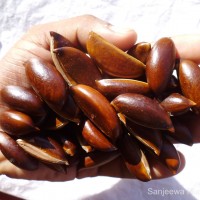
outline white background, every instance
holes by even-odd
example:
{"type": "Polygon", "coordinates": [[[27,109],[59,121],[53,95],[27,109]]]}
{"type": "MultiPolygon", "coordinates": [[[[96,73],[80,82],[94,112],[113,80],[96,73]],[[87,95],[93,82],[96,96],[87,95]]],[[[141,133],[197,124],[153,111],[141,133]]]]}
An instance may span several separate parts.
{"type": "MultiPolygon", "coordinates": [[[[200,33],[200,0],[156,0],[152,1],[148,0],[55,0],[36,0],[32,1],[26,0],[0,0],[0,57],[2,57],[15,41],[17,41],[28,28],[35,24],[48,22],[83,14],[91,14],[118,26],[129,27],[135,29],[138,34],[138,41],[154,41],[163,36],[169,36],[188,33],[200,33]]],[[[118,179],[105,177],[89,178],[61,183],[42,182],[10,179],[3,175],[0,176],[0,190],[28,199],[33,199],[37,200],[44,199],[60,199],[75,200],[80,199],[84,200],[88,199],[101,200],[113,200],[154,199],[172,199],[191,200],[200,199],[200,145],[195,144],[192,148],[184,145],[178,145],[177,148],[186,156],[186,167],[181,173],[172,178],[144,183],[134,180],[118,179]],[[184,195],[153,195],[151,190],[175,190],[184,192],[184,195]]]]}

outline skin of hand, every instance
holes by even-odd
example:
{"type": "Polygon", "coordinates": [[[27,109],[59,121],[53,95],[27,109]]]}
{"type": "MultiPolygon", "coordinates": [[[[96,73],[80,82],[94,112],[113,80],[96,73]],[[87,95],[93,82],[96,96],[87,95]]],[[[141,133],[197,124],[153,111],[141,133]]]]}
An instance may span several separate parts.
{"type": "MultiPolygon", "coordinates": [[[[24,63],[31,58],[36,57],[41,58],[52,63],[51,55],[49,50],[50,46],[50,31],[55,31],[66,37],[80,49],[85,49],[87,38],[90,31],[96,32],[113,44],[123,50],[127,50],[136,42],[137,36],[135,30],[125,29],[121,29],[90,15],[85,15],[55,22],[34,26],[16,43],[0,61],[0,89],[6,85],[14,85],[29,86],[25,74],[24,63]]],[[[128,171],[121,157],[120,157],[101,167],[77,171],[76,167],[69,167],[67,174],[57,172],[49,168],[42,164],[40,164],[39,169],[33,172],[20,169],[9,162],[0,152],[0,174],[4,174],[10,177],[34,180],[64,181],[68,180],[72,180],[75,178],[81,178],[101,175],[104,176],[108,176],[126,178],[134,178],[128,171]]],[[[198,62],[200,61],[200,56],[196,53],[200,51],[200,36],[196,35],[194,36],[183,36],[171,38],[174,40],[177,50],[177,56],[184,58],[188,58],[198,62]]],[[[173,175],[165,166],[153,159],[150,163],[152,174],[152,178],[155,179],[169,177],[173,175]]],[[[182,164],[179,171],[181,171],[184,167],[184,158],[182,154],[180,154],[182,164]]],[[[0,110],[4,107],[0,100],[0,110]]]]}

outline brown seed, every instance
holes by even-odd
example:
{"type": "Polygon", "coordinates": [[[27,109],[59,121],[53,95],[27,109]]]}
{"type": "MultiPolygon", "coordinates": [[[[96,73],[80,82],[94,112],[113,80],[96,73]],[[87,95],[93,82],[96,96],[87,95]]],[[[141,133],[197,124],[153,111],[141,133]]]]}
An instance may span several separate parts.
{"type": "Polygon", "coordinates": [[[93,32],[91,32],[90,31],[88,40],[86,46],[87,44],[87,50],[89,54],[95,61],[102,70],[104,72],[108,74],[116,77],[127,78],[135,78],[139,77],[144,74],[145,69],[145,65],[140,61],[124,52],[115,46],[110,43],[100,36],[93,32]]]}
{"type": "Polygon", "coordinates": [[[74,99],[77,104],[81,109],[86,116],[105,134],[114,142],[120,137],[121,133],[121,128],[119,120],[116,113],[114,109],[110,104],[108,100],[99,92],[93,88],[90,87],[85,85],[79,84],[74,86],[70,87],[71,92],[74,99]]]}
{"type": "Polygon", "coordinates": [[[43,121],[46,115],[46,112],[44,108],[44,103],[36,93],[30,88],[28,88],[20,86],[8,85],[9,86],[5,86],[1,91],[1,98],[4,103],[5,103],[11,108],[15,110],[20,111],[31,116],[38,121],[41,122],[43,121]]]}
{"type": "Polygon", "coordinates": [[[200,69],[198,65],[192,61],[188,60],[182,60],[180,61],[179,70],[179,79],[182,92],[184,96],[193,101],[196,103],[196,110],[198,114],[200,111],[200,92],[199,94],[200,86],[200,78],[199,80],[200,74],[200,69]]]}
{"type": "Polygon", "coordinates": [[[17,142],[4,132],[2,131],[0,131],[0,149],[3,155],[12,163],[18,167],[22,169],[29,170],[36,170],[38,167],[38,161],[36,160],[25,152],[17,143],[15,143],[17,142]]]}
{"type": "Polygon", "coordinates": [[[160,95],[161,94],[165,91],[169,84],[171,78],[175,63],[175,59],[176,55],[175,46],[173,42],[170,38],[161,38],[154,44],[151,50],[146,63],[146,70],[147,82],[148,82],[151,89],[156,95],[160,95]]]}
{"type": "Polygon", "coordinates": [[[57,113],[59,114],[63,107],[67,99],[68,94],[68,90],[67,85],[66,85],[64,80],[60,74],[53,65],[50,64],[43,60],[34,58],[30,60],[25,63],[26,73],[27,76],[32,87],[35,91],[48,105],[51,108],[57,113]]]}
{"type": "Polygon", "coordinates": [[[118,113],[122,113],[123,114],[128,118],[138,124],[146,127],[149,128],[174,131],[174,129],[170,118],[167,112],[160,106],[158,102],[154,100],[140,94],[129,93],[125,93],[116,97],[111,103],[114,107],[118,113]]]}
{"type": "Polygon", "coordinates": [[[70,76],[76,83],[88,85],[95,88],[96,87],[95,80],[99,80],[102,77],[100,72],[93,62],[86,54],[79,50],[75,48],[71,47],[64,47],[62,48],[54,49],[53,53],[54,53],[57,60],[59,64],[59,66],[55,66],[59,69],[62,70],[64,74],[70,76]]]}
{"type": "Polygon", "coordinates": [[[82,133],[83,138],[92,146],[96,149],[98,150],[105,151],[111,151],[116,150],[116,147],[112,144],[110,142],[104,135],[101,131],[96,128],[90,120],[86,120],[83,126],[82,133]]]}
{"type": "Polygon", "coordinates": [[[27,115],[21,112],[13,110],[6,110],[1,113],[0,124],[1,128],[7,133],[11,135],[15,135],[16,136],[20,135],[24,135],[35,132],[39,131],[39,128],[35,127],[35,126],[31,118],[27,115]]]}
{"type": "Polygon", "coordinates": [[[61,164],[68,165],[68,161],[67,160],[64,152],[62,148],[56,141],[49,137],[33,136],[35,137],[31,137],[22,139],[17,139],[17,143],[28,153],[32,156],[42,161],[42,162],[49,163],[61,164]]]}
{"type": "Polygon", "coordinates": [[[139,147],[136,140],[128,135],[129,134],[125,134],[122,139],[119,147],[123,157],[126,165],[131,174],[132,174],[138,179],[142,181],[150,181],[151,179],[150,168],[147,160],[144,153],[142,151],[139,147]]]}
{"type": "Polygon", "coordinates": [[[178,93],[173,93],[171,94],[160,103],[161,106],[168,112],[169,112],[174,115],[182,113],[189,111],[190,108],[196,105],[196,103],[185,97],[178,93]]]}
{"type": "Polygon", "coordinates": [[[136,80],[128,79],[119,79],[115,78],[117,79],[105,79],[97,80],[96,83],[98,91],[99,91],[104,95],[109,98],[112,99],[116,97],[121,94],[126,93],[136,93],[140,94],[149,95],[150,93],[150,89],[148,85],[148,83],[136,80]]]}
{"type": "Polygon", "coordinates": [[[147,128],[139,125],[130,120],[120,113],[118,115],[120,119],[130,133],[132,135],[138,140],[142,143],[148,148],[151,150],[153,150],[154,153],[158,155],[160,154],[160,151],[162,147],[162,135],[160,131],[161,130],[151,129],[147,128]]]}
{"type": "Polygon", "coordinates": [[[136,44],[131,48],[129,49],[127,53],[132,56],[136,58],[145,64],[148,56],[150,52],[151,48],[151,44],[147,42],[140,42],[136,44]]]}

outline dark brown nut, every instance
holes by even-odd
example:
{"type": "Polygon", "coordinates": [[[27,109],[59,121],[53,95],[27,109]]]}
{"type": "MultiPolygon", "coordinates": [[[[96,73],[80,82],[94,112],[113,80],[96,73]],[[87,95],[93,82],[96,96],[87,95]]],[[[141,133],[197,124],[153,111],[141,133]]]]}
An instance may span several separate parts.
{"type": "Polygon", "coordinates": [[[147,148],[151,150],[157,155],[159,155],[162,147],[163,138],[162,137],[161,131],[156,129],[150,129],[139,125],[130,120],[123,115],[124,114],[119,113],[118,115],[120,119],[130,133],[132,135],[139,141],[144,144],[147,148]]]}
{"type": "Polygon", "coordinates": [[[174,115],[181,114],[190,110],[190,108],[196,105],[196,103],[185,97],[178,93],[173,93],[170,95],[161,102],[160,105],[168,112],[174,115]]]}
{"type": "Polygon", "coordinates": [[[98,91],[99,91],[104,95],[110,99],[112,99],[116,97],[121,94],[126,93],[136,93],[146,95],[150,95],[150,89],[148,85],[148,83],[136,80],[130,79],[119,79],[115,78],[117,79],[105,79],[97,80],[96,83],[98,91]]]}
{"type": "Polygon", "coordinates": [[[119,147],[123,158],[124,158],[125,162],[126,165],[131,174],[132,174],[138,179],[142,181],[150,181],[151,179],[151,174],[149,165],[144,153],[142,151],[139,147],[136,140],[128,135],[129,134],[124,134],[119,147]]]}
{"type": "Polygon", "coordinates": [[[149,84],[149,86],[153,92],[157,95],[161,94],[165,91],[169,84],[171,78],[175,63],[176,53],[175,46],[173,42],[170,38],[161,38],[154,44],[151,50],[146,63],[146,71],[147,81],[149,84]]]}
{"type": "Polygon", "coordinates": [[[179,119],[175,117],[171,119],[173,120],[172,121],[175,131],[174,133],[168,132],[169,131],[165,132],[165,133],[177,141],[183,144],[185,144],[191,146],[193,145],[193,139],[192,134],[188,127],[184,124],[186,123],[181,123],[181,119],[180,121],[179,119]]]}
{"type": "Polygon", "coordinates": [[[98,80],[102,78],[101,74],[99,70],[93,62],[86,54],[79,50],[75,48],[71,47],[61,47],[63,48],[54,49],[53,52],[59,64],[56,66],[59,71],[62,71],[62,75],[63,73],[66,75],[71,77],[76,83],[88,85],[94,88],[96,87],[95,80],[98,80]]]}
{"type": "Polygon", "coordinates": [[[132,56],[136,58],[145,64],[146,64],[146,61],[151,49],[151,44],[147,42],[140,42],[136,44],[131,48],[129,49],[127,53],[132,56]]]}
{"type": "Polygon", "coordinates": [[[40,59],[35,58],[30,60],[25,63],[26,74],[30,83],[32,87],[35,91],[48,105],[48,106],[58,114],[60,114],[60,109],[61,111],[67,99],[68,95],[68,88],[64,80],[60,74],[53,65],[52,65],[45,61],[40,59]]]}
{"type": "Polygon", "coordinates": [[[110,162],[118,157],[119,157],[120,153],[117,151],[106,152],[98,151],[95,151],[91,152],[82,157],[79,164],[79,172],[87,168],[91,168],[98,167],[102,166],[110,162]]]}
{"type": "Polygon", "coordinates": [[[174,174],[176,174],[178,169],[179,169],[180,165],[180,159],[179,154],[174,146],[169,140],[165,139],[164,141],[163,139],[163,143],[160,155],[158,156],[159,160],[167,166],[173,173],[174,174]]]}
{"type": "Polygon", "coordinates": [[[12,135],[16,136],[30,134],[28,133],[33,133],[39,131],[39,128],[35,126],[31,118],[27,115],[21,112],[20,112],[13,110],[6,110],[1,113],[0,124],[1,129],[10,135],[12,135]]]}
{"type": "Polygon", "coordinates": [[[93,32],[89,32],[89,37],[87,43],[87,50],[89,54],[95,61],[101,69],[104,72],[112,76],[124,78],[135,78],[139,77],[143,75],[145,71],[145,65],[140,61],[124,52],[115,46],[110,43],[100,36],[93,32]]]}
{"type": "Polygon", "coordinates": [[[197,113],[200,113],[200,92],[199,94],[200,86],[200,78],[199,80],[200,74],[200,70],[198,65],[192,61],[188,60],[182,60],[180,61],[179,70],[179,79],[182,92],[184,96],[193,101],[196,103],[196,106],[195,106],[197,113]]]}
{"type": "Polygon", "coordinates": [[[85,85],[79,84],[74,86],[70,87],[70,90],[75,101],[80,108],[87,117],[105,134],[114,142],[120,137],[121,133],[121,129],[120,122],[118,118],[117,114],[114,109],[110,104],[108,100],[99,92],[93,88],[90,87],[85,85]]]}
{"type": "Polygon", "coordinates": [[[22,139],[17,139],[16,141],[27,153],[43,162],[48,163],[68,165],[69,164],[67,160],[64,152],[62,148],[56,141],[49,137],[33,136],[35,137],[29,137],[22,139]]]}
{"type": "Polygon", "coordinates": [[[38,167],[38,161],[36,160],[25,152],[17,143],[15,143],[17,142],[4,132],[2,131],[0,131],[0,149],[3,155],[12,163],[18,167],[22,169],[29,170],[36,170],[38,167]]]}
{"type": "Polygon", "coordinates": [[[90,120],[86,120],[83,126],[82,133],[83,138],[93,147],[97,150],[106,151],[111,151],[116,150],[116,147],[112,144],[111,143],[104,135],[101,131],[96,128],[90,120]]]}
{"type": "Polygon", "coordinates": [[[170,118],[167,112],[160,106],[158,102],[140,94],[129,93],[125,93],[116,97],[111,103],[114,107],[118,113],[122,113],[123,114],[128,118],[138,124],[146,127],[149,128],[174,131],[174,129],[170,118]]]}
{"type": "Polygon", "coordinates": [[[28,88],[20,86],[8,85],[9,86],[5,86],[1,91],[1,98],[4,103],[5,103],[11,108],[15,110],[20,111],[31,116],[36,120],[40,122],[42,122],[46,116],[46,112],[44,108],[44,103],[36,93],[30,88],[28,88]]]}

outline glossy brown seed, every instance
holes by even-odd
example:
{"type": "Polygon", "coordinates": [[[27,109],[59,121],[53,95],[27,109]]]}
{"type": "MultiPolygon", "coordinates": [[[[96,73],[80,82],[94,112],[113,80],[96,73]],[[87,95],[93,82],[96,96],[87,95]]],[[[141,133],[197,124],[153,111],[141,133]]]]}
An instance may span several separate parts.
{"type": "Polygon", "coordinates": [[[63,149],[67,155],[72,156],[74,156],[76,154],[77,150],[77,146],[74,141],[70,138],[66,137],[62,137],[61,140],[61,141],[63,145],[63,149]]]}
{"type": "Polygon", "coordinates": [[[9,86],[5,86],[1,91],[1,98],[4,103],[11,108],[15,110],[20,111],[31,116],[38,121],[43,121],[46,115],[46,112],[44,108],[44,103],[36,93],[30,88],[28,88],[20,86],[8,85],[9,86]]]}
{"type": "Polygon", "coordinates": [[[120,137],[121,133],[121,128],[119,120],[117,115],[114,109],[110,104],[108,100],[99,92],[93,88],[90,87],[85,85],[79,84],[71,87],[71,92],[74,99],[77,104],[81,109],[86,116],[105,134],[114,142],[120,137]]]}
{"type": "Polygon", "coordinates": [[[174,117],[173,116],[172,121],[175,131],[174,133],[168,132],[169,131],[165,132],[165,133],[177,141],[184,144],[191,146],[193,145],[193,139],[192,134],[188,127],[187,127],[185,123],[181,123],[181,119],[180,121],[179,118],[174,117]]]}
{"type": "Polygon", "coordinates": [[[102,78],[101,74],[99,70],[90,58],[83,52],[75,48],[71,47],[64,47],[62,48],[54,49],[53,53],[54,53],[59,65],[57,68],[62,70],[64,74],[69,76],[77,83],[88,85],[92,87],[96,87],[95,80],[98,80],[102,78]]]}
{"type": "Polygon", "coordinates": [[[1,113],[0,121],[0,125],[3,130],[4,131],[9,134],[17,136],[18,135],[24,135],[35,132],[39,131],[39,128],[35,127],[35,126],[31,118],[27,115],[21,112],[13,110],[6,110],[1,113]]]}
{"type": "Polygon", "coordinates": [[[136,80],[130,79],[100,79],[102,80],[97,80],[96,83],[98,91],[99,91],[104,95],[109,98],[114,98],[121,94],[126,93],[136,93],[140,94],[149,95],[150,93],[150,89],[148,85],[148,83],[136,80]]]}
{"type": "Polygon", "coordinates": [[[112,44],[107,41],[103,38],[97,34],[93,32],[91,32],[90,31],[88,40],[86,46],[87,44],[87,50],[90,56],[96,61],[98,65],[102,70],[104,72],[108,74],[116,77],[127,78],[134,78],[139,77],[144,74],[145,69],[145,65],[140,61],[124,52],[112,44]]]}
{"type": "Polygon", "coordinates": [[[2,131],[0,131],[0,149],[3,155],[12,163],[18,167],[22,169],[29,170],[36,170],[38,167],[38,161],[36,160],[25,152],[17,143],[15,143],[17,142],[4,132],[2,131]]]}
{"type": "Polygon", "coordinates": [[[174,174],[176,174],[178,169],[179,169],[180,163],[180,158],[178,153],[175,147],[174,146],[169,140],[165,139],[164,141],[163,139],[163,143],[162,147],[161,152],[158,158],[159,158],[159,160],[165,164],[173,173],[174,174]]]}
{"type": "Polygon", "coordinates": [[[83,138],[92,146],[96,149],[98,150],[105,151],[111,151],[116,150],[116,147],[112,144],[110,142],[104,135],[101,131],[97,129],[93,123],[89,120],[86,120],[83,126],[82,133],[83,138]]]}
{"type": "Polygon", "coordinates": [[[19,145],[28,153],[32,156],[42,161],[42,162],[49,163],[61,164],[68,165],[68,161],[67,160],[64,152],[62,148],[56,141],[49,137],[45,137],[36,136],[32,137],[22,139],[18,139],[16,140],[19,145]]]}
{"type": "Polygon", "coordinates": [[[68,90],[67,85],[66,85],[64,80],[60,74],[53,65],[43,60],[36,58],[32,59],[31,59],[25,63],[26,74],[32,87],[35,91],[49,106],[51,108],[57,113],[59,114],[59,112],[63,107],[67,98],[68,94],[68,90]]]}
{"type": "Polygon", "coordinates": [[[128,135],[129,134],[125,134],[122,139],[119,147],[123,158],[124,158],[125,162],[126,165],[131,174],[132,174],[138,179],[142,181],[149,181],[151,180],[151,176],[150,169],[148,162],[144,154],[140,148],[139,147],[136,140],[128,135]]]}
{"type": "Polygon", "coordinates": [[[173,42],[170,38],[165,37],[158,40],[153,46],[148,57],[146,64],[146,71],[147,81],[149,84],[149,86],[153,92],[157,95],[159,95],[163,93],[168,86],[169,83],[171,78],[172,74],[174,68],[176,55],[175,46],[173,42]]]}
{"type": "Polygon", "coordinates": [[[159,155],[162,147],[162,135],[160,131],[161,130],[151,129],[147,128],[139,125],[130,120],[120,113],[118,115],[120,119],[130,133],[132,135],[136,138],[148,148],[154,152],[155,154],[159,155]]]}
{"type": "Polygon", "coordinates": [[[118,157],[119,157],[120,153],[117,151],[106,152],[98,151],[95,151],[91,152],[82,157],[79,164],[79,170],[77,171],[85,170],[83,169],[87,168],[99,167],[106,164],[110,162],[118,157]]]}
{"type": "Polygon", "coordinates": [[[131,48],[129,49],[127,53],[132,56],[136,58],[145,64],[148,56],[150,52],[151,48],[151,44],[147,42],[140,42],[136,44],[131,48]]]}
{"type": "Polygon", "coordinates": [[[196,103],[185,97],[178,93],[173,93],[171,94],[160,103],[161,106],[168,112],[174,115],[181,113],[183,113],[189,111],[191,107],[192,107],[196,105],[196,103]]]}
{"type": "Polygon", "coordinates": [[[170,118],[167,112],[160,106],[158,102],[143,95],[139,94],[130,93],[126,93],[116,97],[111,103],[114,107],[118,113],[122,113],[123,114],[128,118],[138,124],[146,127],[149,128],[157,129],[174,131],[174,129],[170,118]]]}
{"type": "Polygon", "coordinates": [[[200,69],[198,65],[192,61],[188,60],[182,60],[180,61],[179,70],[179,79],[182,92],[184,96],[193,101],[196,103],[197,112],[199,113],[200,111],[200,92],[199,94],[200,86],[200,78],[199,80],[200,74],[200,69]]]}

